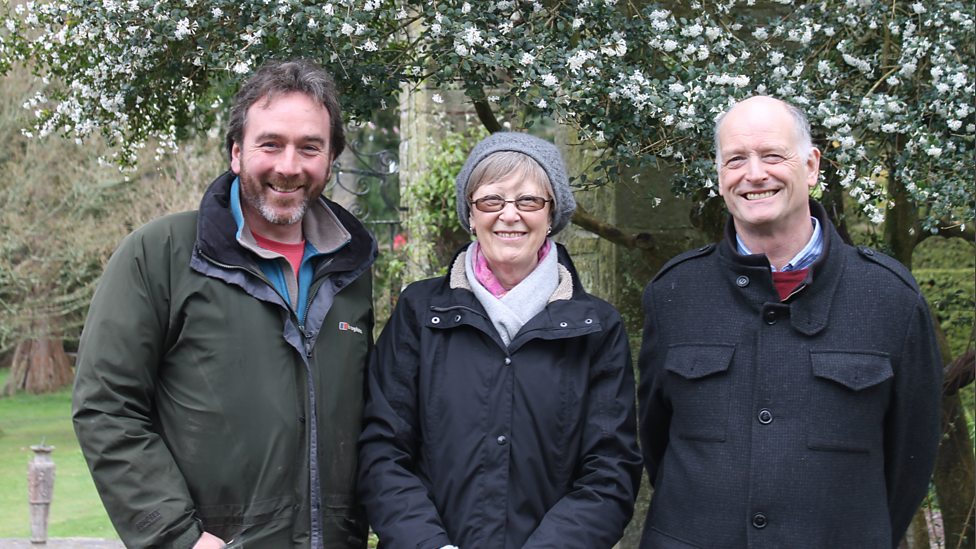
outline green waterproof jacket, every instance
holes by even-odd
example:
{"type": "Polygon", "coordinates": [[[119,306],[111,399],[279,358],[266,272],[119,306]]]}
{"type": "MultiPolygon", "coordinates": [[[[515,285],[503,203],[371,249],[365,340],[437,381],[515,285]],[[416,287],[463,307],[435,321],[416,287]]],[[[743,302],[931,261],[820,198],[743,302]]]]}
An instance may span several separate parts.
{"type": "Polygon", "coordinates": [[[240,243],[229,203],[233,173],[224,173],[207,190],[199,211],[172,215],[153,221],[127,237],[112,257],[94,295],[80,345],[73,408],[75,430],[108,513],[127,547],[191,547],[204,530],[224,538],[232,548],[365,547],[366,525],[356,500],[357,440],[361,426],[365,364],[372,347],[371,265],[376,255],[375,241],[358,221],[342,208],[322,198],[311,206],[304,222],[306,237],[318,230],[329,249],[319,248],[303,320],[261,272],[254,254],[240,243]]]}

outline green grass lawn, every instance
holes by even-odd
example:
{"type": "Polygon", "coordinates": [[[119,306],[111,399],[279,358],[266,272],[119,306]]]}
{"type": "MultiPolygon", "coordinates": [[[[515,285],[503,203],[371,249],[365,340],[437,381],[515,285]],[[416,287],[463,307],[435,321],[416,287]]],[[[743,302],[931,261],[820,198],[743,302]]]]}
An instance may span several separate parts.
{"type": "MultiPolygon", "coordinates": [[[[72,429],[70,418],[71,396],[69,388],[56,393],[41,395],[20,394],[13,397],[0,398],[0,510],[0,538],[26,538],[30,536],[29,507],[27,489],[27,469],[32,453],[28,447],[42,442],[55,447],[52,457],[56,465],[56,476],[48,530],[49,537],[92,537],[118,539],[99,499],[72,429]]],[[[10,369],[0,369],[0,388],[5,382],[10,369]]]]}

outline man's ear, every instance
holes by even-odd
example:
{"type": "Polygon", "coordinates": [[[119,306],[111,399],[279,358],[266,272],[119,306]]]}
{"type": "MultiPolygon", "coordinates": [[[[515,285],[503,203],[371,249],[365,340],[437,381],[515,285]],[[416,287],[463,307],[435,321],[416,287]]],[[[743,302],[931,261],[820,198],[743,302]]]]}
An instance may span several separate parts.
{"type": "Polygon", "coordinates": [[[807,169],[808,167],[807,181],[808,187],[812,189],[816,186],[819,180],[819,167],[821,155],[821,151],[817,148],[813,147],[807,160],[807,169]]]}
{"type": "Polygon", "coordinates": [[[240,144],[235,141],[232,146],[231,151],[231,161],[230,166],[232,171],[236,174],[240,175],[241,161],[241,151],[240,144]]]}

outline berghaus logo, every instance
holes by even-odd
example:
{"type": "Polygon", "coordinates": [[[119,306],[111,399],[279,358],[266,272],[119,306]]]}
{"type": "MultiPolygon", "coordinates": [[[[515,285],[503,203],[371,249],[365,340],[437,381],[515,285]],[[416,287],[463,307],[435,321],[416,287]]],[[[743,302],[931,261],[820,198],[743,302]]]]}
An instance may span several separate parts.
{"type": "Polygon", "coordinates": [[[351,325],[347,322],[341,321],[338,324],[338,329],[341,331],[351,331],[358,334],[362,334],[363,333],[362,329],[351,325]]]}

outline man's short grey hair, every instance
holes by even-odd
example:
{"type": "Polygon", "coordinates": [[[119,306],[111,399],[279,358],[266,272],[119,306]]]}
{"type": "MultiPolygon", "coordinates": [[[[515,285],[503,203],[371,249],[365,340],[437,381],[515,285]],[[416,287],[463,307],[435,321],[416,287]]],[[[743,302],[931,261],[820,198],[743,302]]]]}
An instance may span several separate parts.
{"type": "Polygon", "coordinates": [[[301,59],[283,61],[270,61],[261,66],[239,89],[233,100],[226,138],[227,158],[231,157],[233,144],[242,142],[248,109],[262,99],[267,103],[277,96],[296,92],[304,94],[317,103],[325,107],[328,112],[331,126],[329,144],[330,160],[334,160],[345,148],[345,139],[341,109],[334,81],[330,74],[313,62],[301,59]]]}
{"type": "MultiPolygon", "coordinates": [[[[768,97],[782,104],[793,118],[796,135],[797,149],[798,155],[805,160],[809,159],[812,152],[813,146],[811,130],[809,122],[804,112],[797,107],[787,102],[780,99],[768,96],[751,96],[754,97],[768,97]]],[[[716,166],[719,170],[722,164],[721,153],[721,147],[719,133],[723,122],[727,114],[738,105],[741,101],[716,117],[713,133],[713,141],[715,149],[715,158],[716,166]]]]}

